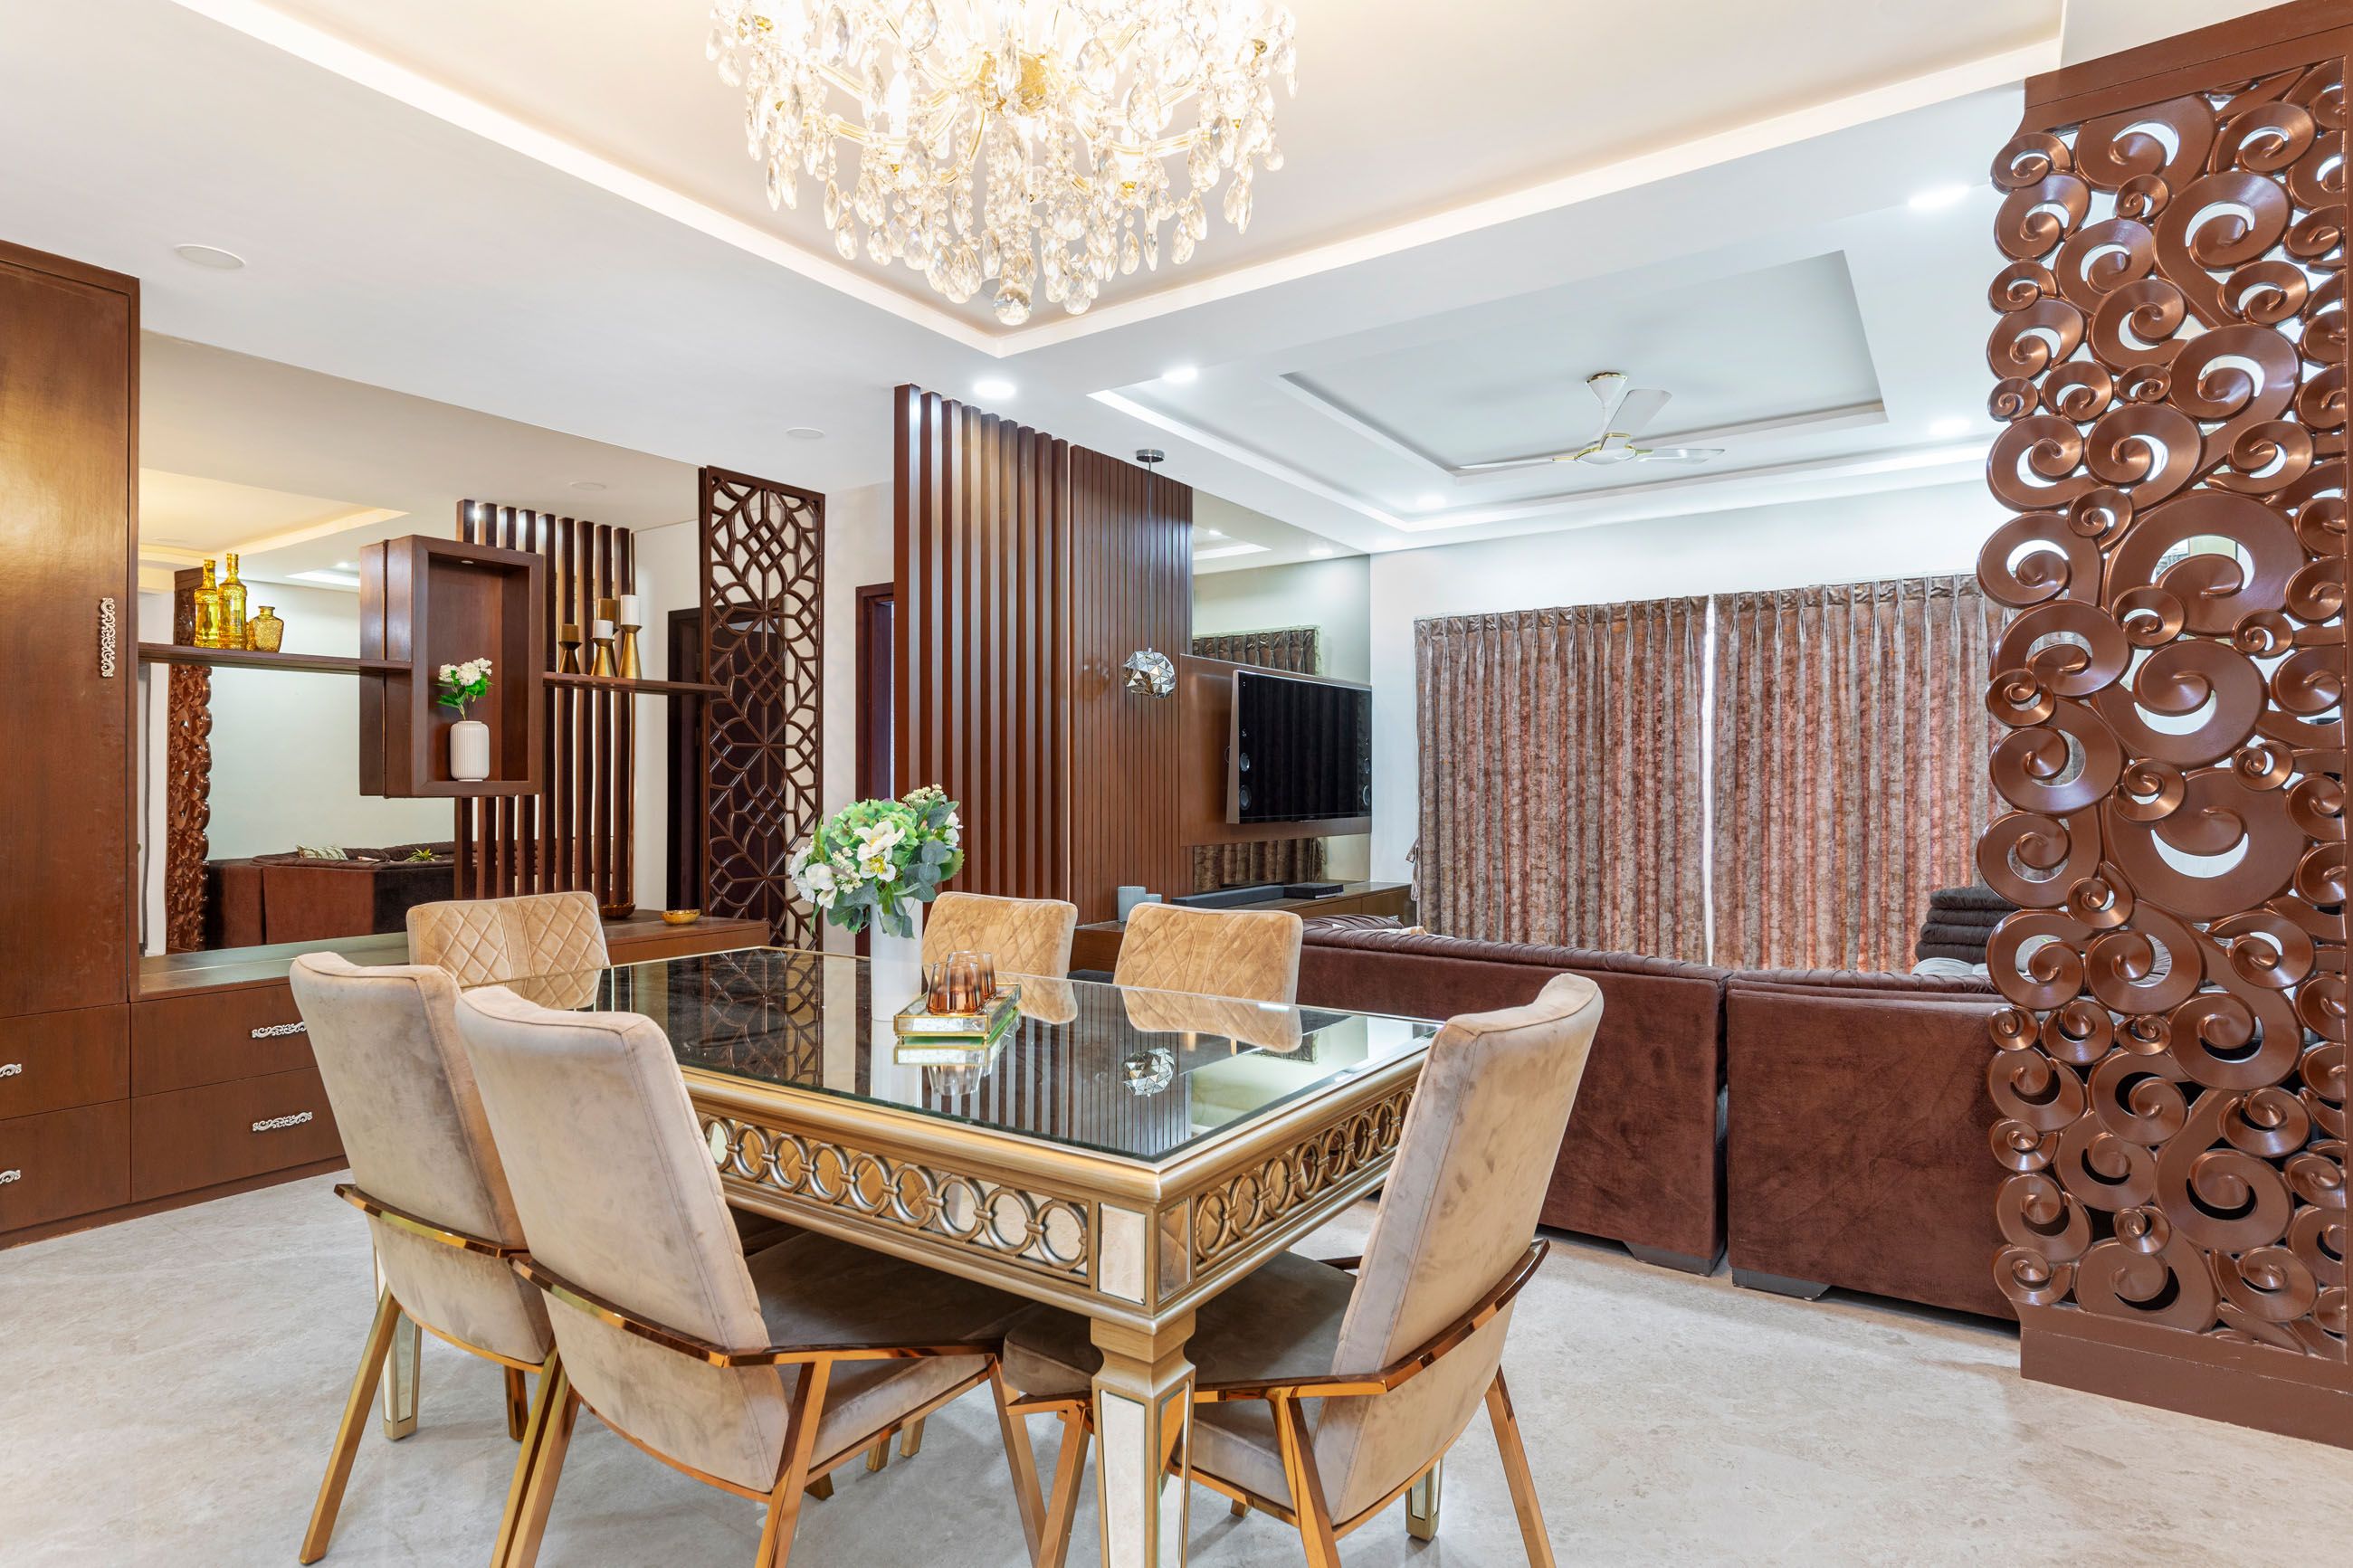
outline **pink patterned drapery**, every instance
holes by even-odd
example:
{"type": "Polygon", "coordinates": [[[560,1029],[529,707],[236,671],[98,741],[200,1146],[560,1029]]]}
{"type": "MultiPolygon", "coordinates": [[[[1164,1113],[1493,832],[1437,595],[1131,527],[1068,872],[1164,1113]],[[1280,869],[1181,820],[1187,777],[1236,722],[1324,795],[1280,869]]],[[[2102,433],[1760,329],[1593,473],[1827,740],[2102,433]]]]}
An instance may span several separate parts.
{"type": "Polygon", "coordinates": [[[1705,957],[1702,741],[1706,599],[1686,598],[1431,619],[1416,624],[1420,782],[1419,867],[1422,920],[1446,934],[1697,959],[1705,957]]]}
{"type": "Polygon", "coordinates": [[[1932,889],[1975,880],[1974,846],[1992,810],[1986,765],[1995,731],[1982,697],[2003,614],[1971,577],[1922,578],[1728,595],[1716,600],[1714,719],[1715,826],[1713,883],[1715,963],[1729,966],[1904,970],[1932,889]]]}

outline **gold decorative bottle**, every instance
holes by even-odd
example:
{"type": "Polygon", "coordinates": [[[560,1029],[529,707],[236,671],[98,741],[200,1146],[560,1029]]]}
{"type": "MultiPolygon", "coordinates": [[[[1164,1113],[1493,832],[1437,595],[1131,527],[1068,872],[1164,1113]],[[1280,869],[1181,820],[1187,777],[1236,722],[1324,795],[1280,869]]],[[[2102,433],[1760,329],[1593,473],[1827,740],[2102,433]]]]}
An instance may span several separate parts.
{"type": "Polygon", "coordinates": [[[271,606],[262,605],[257,614],[247,622],[247,645],[251,650],[270,653],[280,652],[282,647],[284,623],[271,606]]]}
{"type": "Polygon", "coordinates": [[[216,576],[216,561],[207,557],[203,561],[200,584],[193,590],[194,646],[206,648],[219,648],[227,646],[222,636],[221,597],[216,576]]]}
{"type": "Polygon", "coordinates": [[[227,572],[219,585],[221,647],[240,649],[248,647],[247,625],[248,588],[238,578],[238,555],[229,552],[226,557],[227,572]]]}

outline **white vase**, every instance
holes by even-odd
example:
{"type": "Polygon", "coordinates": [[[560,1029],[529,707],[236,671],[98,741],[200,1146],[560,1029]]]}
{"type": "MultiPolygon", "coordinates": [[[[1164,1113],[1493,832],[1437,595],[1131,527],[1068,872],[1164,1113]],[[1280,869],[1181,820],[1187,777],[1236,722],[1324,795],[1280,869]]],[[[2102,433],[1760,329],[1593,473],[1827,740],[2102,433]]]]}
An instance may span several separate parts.
{"type": "Polygon", "coordinates": [[[473,782],[487,780],[491,774],[491,734],[489,726],[484,722],[469,719],[456,721],[449,730],[449,763],[451,778],[456,781],[473,782]]]}
{"type": "Polygon", "coordinates": [[[871,1013],[877,1028],[876,1039],[888,1039],[892,1019],[923,990],[922,963],[922,904],[908,905],[909,934],[902,936],[888,933],[879,917],[870,928],[870,986],[871,1013]]]}

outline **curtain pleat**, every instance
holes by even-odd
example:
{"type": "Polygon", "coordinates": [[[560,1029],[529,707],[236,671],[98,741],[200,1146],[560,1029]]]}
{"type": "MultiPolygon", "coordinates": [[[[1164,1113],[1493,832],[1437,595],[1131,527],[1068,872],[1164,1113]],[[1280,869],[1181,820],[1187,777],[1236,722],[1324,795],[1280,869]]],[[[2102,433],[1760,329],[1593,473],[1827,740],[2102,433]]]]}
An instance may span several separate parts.
{"type": "Polygon", "coordinates": [[[1903,970],[1932,889],[1974,880],[1974,844],[1992,808],[1986,764],[1995,740],[1994,723],[1980,703],[2003,614],[1970,577],[1938,577],[1735,594],[1718,598],[1715,676],[1715,957],[1721,965],[1903,970]]]}
{"type": "MultiPolygon", "coordinates": [[[[1194,891],[1208,891],[1233,884],[1265,882],[1291,883],[1323,879],[1327,861],[1325,841],[1318,837],[1219,846],[1196,846],[1193,849],[1194,891]]],[[[1192,654],[1197,657],[1304,674],[1321,674],[1320,628],[1307,627],[1270,631],[1198,636],[1192,640],[1192,654]]]]}
{"type": "Polygon", "coordinates": [[[1688,598],[1425,620],[1416,625],[1418,721],[1421,741],[1419,875],[1421,916],[1433,930],[1461,936],[1704,959],[1705,949],[1701,733],[1707,600],[1688,598]]]}

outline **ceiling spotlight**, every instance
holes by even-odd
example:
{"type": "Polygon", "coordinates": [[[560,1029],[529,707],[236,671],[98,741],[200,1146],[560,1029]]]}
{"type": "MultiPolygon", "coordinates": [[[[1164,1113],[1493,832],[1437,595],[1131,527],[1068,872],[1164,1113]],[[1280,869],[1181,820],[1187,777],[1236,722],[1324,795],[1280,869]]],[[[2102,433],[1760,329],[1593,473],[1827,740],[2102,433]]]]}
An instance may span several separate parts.
{"type": "Polygon", "coordinates": [[[976,380],[974,385],[974,393],[980,397],[994,399],[1011,398],[1016,393],[1017,389],[1014,384],[1007,380],[996,378],[976,380]]]}
{"type": "Polygon", "coordinates": [[[340,561],[335,563],[336,570],[347,572],[355,570],[355,564],[348,561],[340,561]]]}
{"type": "Polygon", "coordinates": [[[214,270],[233,270],[244,268],[246,262],[242,257],[226,249],[199,244],[184,244],[174,247],[174,255],[192,265],[214,270]]]}
{"type": "Polygon", "coordinates": [[[787,428],[785,433],[787,438],[805,441],[811,441],[824,438],[826,434],[823,430],[812,426],[801,426],[787,428]]]}
{"type": "Polygon", "coordinates": [[[577,491],[591,492],[605,491],[608,487],[605,482],[589,479],[571,481],[570,487],[577,491]]]}
{"type": "Polygon", "coordinates": [[[1931,187],[1916,193],[1910,197],[1907,204],[1914,211],[1933,211],[1950,207],[1967,199],[1977,187],[1965,184],[1953,184],[1931,187]]]}
{"type": "Polygon", "coordinates": [[[1197,367],[1188,364],[1173,367],[1164,373],[1162,379],[1173,384],[1188,384],[1198,380],[1198,371],[1197,367]]]}
{"type": "Polygon", "coordinates": [[[1949,417],[1935,421],[1930,425],[1928,432],[1933,438],[1946,439],[1967,435],[1972,426],[1972,421],[1965,417],[1949,417]]]}
{"type": "Polygon", "coordinates": [[[1215,539],[1221,539],[1226,537],[1222,531],[1212,529],[1205,529],[1201,531],[1205,537],[1215,539]]]}

